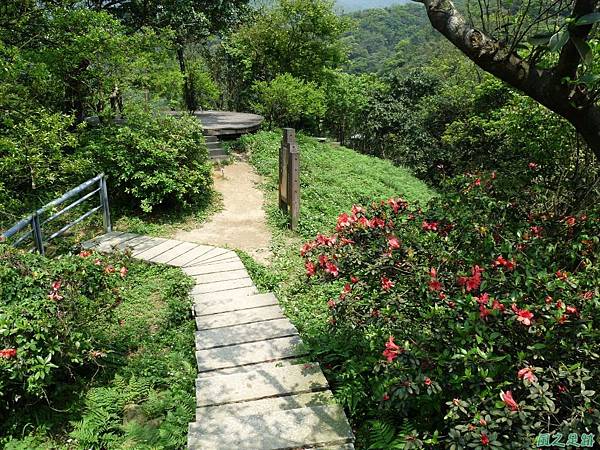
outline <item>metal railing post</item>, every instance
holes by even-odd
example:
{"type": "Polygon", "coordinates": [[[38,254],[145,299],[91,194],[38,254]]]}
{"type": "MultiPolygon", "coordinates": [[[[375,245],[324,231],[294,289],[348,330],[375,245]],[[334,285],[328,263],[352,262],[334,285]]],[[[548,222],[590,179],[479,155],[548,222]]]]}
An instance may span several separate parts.
{"type": "Polygon", "coordinates": [[[39,212],[35,212],[32,217],[31,221],[32,233],[36,248],[41,255],[45,254],[43,239],[39,214],[39,212]]]}
{"type": "Polygon", "coordinates": [[[100,193],[101,203],[103,211],[103,218],[104,228],[106,233],[112,232],[112,227],[107,189],[106,176],[102,176],[100,180],[100,193]]]}

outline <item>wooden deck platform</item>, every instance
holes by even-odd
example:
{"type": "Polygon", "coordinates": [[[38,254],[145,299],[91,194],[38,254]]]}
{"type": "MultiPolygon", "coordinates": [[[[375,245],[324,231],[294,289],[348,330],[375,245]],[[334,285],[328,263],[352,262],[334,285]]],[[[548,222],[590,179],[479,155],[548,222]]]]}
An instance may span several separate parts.
{"type": "Polygon", "coordinates": [[[211,111],[209,110],[193,113],[201,122],[204,128],[204,134],[214,136],[231,136],[233,137],[253,132],[258,130],[265,118],[255,114],[226,111],[211,111]]]}

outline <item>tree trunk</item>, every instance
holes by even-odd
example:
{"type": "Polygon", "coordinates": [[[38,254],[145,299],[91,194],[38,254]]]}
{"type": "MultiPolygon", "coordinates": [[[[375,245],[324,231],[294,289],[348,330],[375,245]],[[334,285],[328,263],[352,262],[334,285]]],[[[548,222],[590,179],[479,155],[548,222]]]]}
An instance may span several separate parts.
{"type": "MultiPolygon", "coordinates": [[[[468,24],[451,0],[414,0],[425,5],[431,25],[482,69],[499,78],[564,118],[571,123],[600,161],[600,110],[587,90],[563,82],[564,76],[575,77],[580,60],[580,56],[570,41],[563,49],[557,66],[550,69],[539,69],[513,52],[504,44],[468,24]]],[[[573,13],[577,17],[593,12],[599,0],[576,0],[573,13]]],[[[575,31],[579,38],[586,39],[592,27],[575,27],[575,31]]]]}
{"type": "Polygon", "coordinates": [[[198,109],[194,86],[189,74],[187,70],[184,51],[184,46],[182,43],[178,43],[177,48],[177,56],[180,68],[182,74],[184,79],[183,94],[187,110],[192,113],[198,109]]]}

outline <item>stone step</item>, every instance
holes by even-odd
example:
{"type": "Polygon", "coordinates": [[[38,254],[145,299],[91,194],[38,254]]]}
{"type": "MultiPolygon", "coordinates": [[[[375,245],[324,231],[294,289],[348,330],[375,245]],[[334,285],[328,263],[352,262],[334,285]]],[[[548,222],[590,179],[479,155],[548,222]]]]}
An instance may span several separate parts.
{"type": "Polygon", "coordinates": [[[204,301],[221,300],[230,299],[236,297],[256,295],[258,292],[257,288],[253,286],[249,287],[245,287],[223,291],[193,295],[191,296],[196,300],[204,301]]]}
{"type": "Polygon", "coordinates": [[[300,347],[301,341],[298,336],[293,336],[257,342],[225,347],[196,351],[196,357],[199,372],[203,372],[265,362],[271,362],[283,359],[297,357],[307,353],[300,347]]]}
{"type": "Polygon", "coordinates": [[[247,373],[267,368],[280,367],[287,367],[299,364],[304,364],[307,362],[299,358],[291,358],[268,362],[262,362],[241,366],[232,367],[219,369],[208,372],[198,373],[198,379],[208,378],[216,376],[247,373]]]}
{"type": "Polygon", "coordinates": [[[227,161],[231,158],[230,157],[229,155],[225,156],[214,156],[210,158],[212,162],[219,163],[226,161],[227,161]]]}
{"type": "Polygon", "coordinates": [[[224,264],[236,262],[240,260],[238,256],[221,255],[205,262],[203,263],[206,265],[224,264]]]}
{"type": "Polygon", "coordinates": [[[224,375],[207,378],[196,379],[196,403],[198,407],[213,406],[264,399],[265,398],[326,390],[329,386],[317,363],[278,368],[263,369],[241,374],[224,375]]]}
{"type": "Polygon", "coordinates": [[[185,267],[183,269],[184,272],[189,275],[192,276],[225,272],[238,270],[245,269],[245,267],[241,261],[242,260],[237,259],[236,261],[230,262],[221,262],[213,264],[207,265],[202,265],[202,264],[185,267]]]}
{"type": "Polygon", "coordinates": [[[115,231],[114,232],[110,232],[98,237],[83,243],[82,248],[89,249],[93,248],[101,252],[108,252],[122,243],[135,238],[139,235],[115,231]]]}
{"type": "Polygon", "coordinates": [[[221,142],[219,141],[213,141],[211,142],[207,142],[206,144],[209,151],[212,149],[221,149],[223,148],[221,142]]]}
{"type": "Polygon", "coordinates": [[[235,280],[249,277],[248,272],[244,269],[240,269],[236,270],[230,271],[205,274],[201,275],[197,275],[193,277],[197,284],[204,284],[217,282],[224,281],[235,280]]]}
{"type": "Polygon", "coordinates": [[[232,298],[223,300],[216,300],[208,301],[196,300],[194,308],[197,316],[209,315],[255,308],[260,307],[277,305],[278,303],[277,299],[274,294],[270,293],[260,294],[250,296],[244,296],[236,298],[232,298]]]}
{"type": "Polygon", "coordinates": [[[248,277],[231,280],[219,281],[208,283],[200,284],[196,284],[191,291],[192,295],[210,293],[224,291],[228,291],[228,290],[254,286],[252,280],[248,277]]]}
{"type": "Polygon", "coordinates": [[[126,240],[118,244],[115,248],[122,251],[129,249],[133,251],[145,242],[153,238],[146,236],[141,236],[137,235],[136,237],[130,240],[126,240]]]}
{"type": "Polygon", "coordinates": [[[209,420],[217,420],[221,417],[236,416],[240,417],[265,413],[276,410],[288,410],[320,405],[326,405],[335,403],[332,393],[328,390],[323,391],[302,393],[268,398],[224,405],[203,407],[196,409],[196,421],[209,420]]]}
{"type": "Polygon", "coordinates": [[[204,136],[206,144],[213,142],[219,142],[219,140],[217,136],[207,135],[204,136]]]}
{"type": "Polygon", "coordinates": [[[196,332],[196,349],[200,350],[259,341],[282,337],[293,336],[298,334],[296,328],[290,323],[288,319],[277,319],[267,321],[228,327],[205,330],[196,332]]]}
{"type": "Polygon", "coordinates": [[[228,156],[228,154],[226,150],[222,148],[212,148],[214,149],[209,149],[209,153],[210,157],[224,156],[224,157],[228,156]]]}
{"type": "Polygon", "coordinates": [[[339,446],[353,441],[353,435],[345,416],[343,409],[337,405],[325,405],[279,411],[272,411],[268,413],[241,417],[233,416],[213,421],[208,420],[190,424],[188,436],[188,449],[197,450],[266,450],[303,448],[320,445],[339,446]]]}
{"type": "Polygon", "coordinates": [[[269,306],[260,307],[244,310],[240,310],[208,315],[196,316],[196,323],[198,331],[232,326],[277,319],[281,319],[285,317],[281,309],[278,305],[271,305],[269,306]]]}

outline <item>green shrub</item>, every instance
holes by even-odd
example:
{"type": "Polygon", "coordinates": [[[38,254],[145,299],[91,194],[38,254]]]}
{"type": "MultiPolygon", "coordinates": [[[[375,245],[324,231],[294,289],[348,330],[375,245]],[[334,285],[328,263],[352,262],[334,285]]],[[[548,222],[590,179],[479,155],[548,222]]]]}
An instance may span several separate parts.
{"type": "Polygon", "coordinates": [[[201,126],[195,117],[187,116],[179,118],[145,112],[137,109],[126,112],[126,123],[122,125],[110,125],[88,131],[83,138],[84,146],[82,152],[98,163],[99,167],[109,175],[111,194],[128,206],[138,207],[145,212],[151,212],[155,207],[184,208],[198,203],[208,195],[212,185],[211,168],[201,126]]]}
{"type": "Polygon", "coordinates": [[[92,324],[99,326],[110,318],[113,310],[119,301],[119,289],[127,270],[127,260],[109,263],[105,258],[84,251],[80,256],[64,256],[53,260],[34,254],[28,254],[0,244],[0,296],[3,300],[0,309],[0,398],[5,410],[18,403],[20,397],[43,397],[57,383],[73,377],[74,371],[84,365],[94,363],[99,354],[97,334],[92,324]]]}
{"type": "Polygon", "coordinates": [[[360,442],[370,448],[420,448],[427,444],[445,448],[532,448],[539,433],[600,433],[600,411],[596,394],[600,388],[599,355],[600,287],[600,212],[597,208],[586,215],[562,216],[528,209],[530,204],[539,204],[530,185],[536,183],[535,165],[521,185],[510,187],[528,198],[506,198],[502,186],[516,178],[502,179],[493,174],[460,177],[444,185],[444,194],[433,200],[425,212],[401,200],[390,199],[340,215],[334,236],[320,236],[303,247],[307,274],[317,282],[337,285],[339,297],[329,299],[330,329],[313,343],[340,397],[361,425],[360,442]]]}
{"type": "Polygon", "coordinates": [[[259,81],[254,84],[254,92],[257,98],[253,105],[255,111],[265,116],[270,128],[274,126],[299,128],[315,130],[325,112],[325,100],[323,91],[313,82],[306,82],[287,73],[277,76],[273,81],[259,81]]]}

